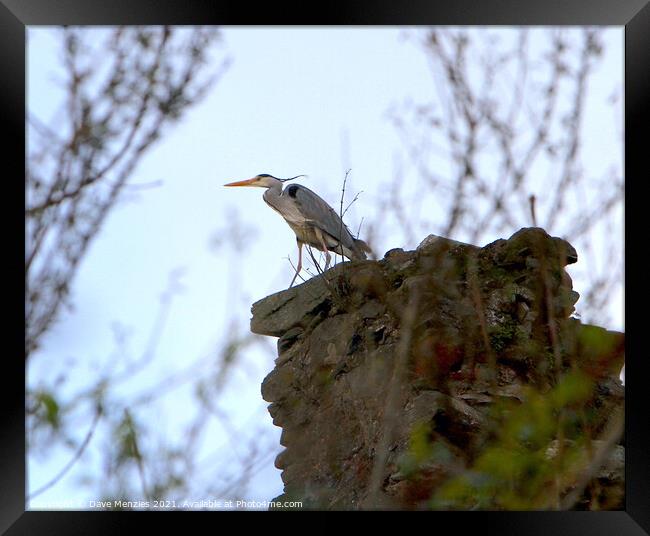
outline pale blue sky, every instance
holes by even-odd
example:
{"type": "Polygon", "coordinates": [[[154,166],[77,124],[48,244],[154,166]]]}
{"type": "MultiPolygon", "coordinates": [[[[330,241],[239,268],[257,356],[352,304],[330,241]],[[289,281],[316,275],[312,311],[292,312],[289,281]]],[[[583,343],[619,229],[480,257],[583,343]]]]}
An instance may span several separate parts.
{"type": "MultiPolygon", "coordinates": [[[[43,341],[43,349],[33,356],[28,381],[34,386],[74,358],[78,364],[72,384],[81,384],[96,371],[95,360],[106,361],[114,348],[112,322],[132,327],[129,346],[135,356],[144,346],[171,271],[182,266],[184,292],[175,297],[166,330],[159,344],[154,376],[134,379],[124,392],[135,392],[202,356],[210,357],[232,328],[231,319],[237,318],[240,333],[248,329],[250,303],[287,287],[293,275],[286,256],[296,259],[295,237],[284,221],[263,203],[260,189],[224,189],[222,184],[267,172],[280,177],[307,174],[301,181],[337,207],[345,169],[352,168],[347,187],[348,199],[364,190],[345,218],[355,232],[362,216],[369,220],[376,217],[373,206],[382,185],[393,181],[396,161],[408,162],[398,134],[386,116],[390,107],[408,100],[427,101],[434,90],[428,60],[413,36],[418,30],[402,28],[354,28],[230,27],[223,30],[223,50],[233,62],[210,94],[183,117],[143,159],[130,182],[139,183],[161,180],[161,187],[144,190],[112,211],[84,261],[72,288],[73,311],[65,313],[43,341]],[[218,229],[226,229],[233,208],[252,231],[250,245],[237,255],[225,248],[217,252],[209,245],[218,229]]],[[[605,56],[596,68],[586,116],[587,131],[599,134],[585,138],[585,158],[594,169],[622,160],[622,123],[604,103],[615,89],[622,95],[623,28],[611,28],[606,31],[605,56]]],[[[273,366],[273,354],[253,349],[246,353],[221,407],[240,425],[252,421],[264,423],[270,443],[277,445],[280,430],[272,425],[259,391],[260,382],[273,366]]],[[[51,29],[31,27],[28,42],[28,108],[45,122],[52,117],[59,95],[52,77],[59,53],[51,29]]],[[[159,424],[174,438],[192,395],[181,388],[155,409],[159,424]]],[[[282,483],[271,459],[253,481],[249,499],[270,499],[282,491],[282,483]]],[[[49,480],[71,455],[62,451],[45,463],[29,461],[29,485],[33,490],[49,480]]],[[[77,487],[74,471],[37,501],[67,498],[91,499],[86,489],[77,487]]],[[[377,245],[379,256],[392,247],[414,248],[428,233],[423,232],[414,243],[405,243],[388,220],[377,245]]],[[[623,329],[622,284],[612,305],[613,329],[623,329]]],[[[202,452],[208,459],[225,439],[215,426],[202,452]]],[[[571,271],[575,287],[580,293],[581,276],[590,268],[579,263],[571,271]]],[[[544,46],[541,33],[530,46],[544,46]]],[[[436,205],[424,209],[435,213],[436,205]]]]}

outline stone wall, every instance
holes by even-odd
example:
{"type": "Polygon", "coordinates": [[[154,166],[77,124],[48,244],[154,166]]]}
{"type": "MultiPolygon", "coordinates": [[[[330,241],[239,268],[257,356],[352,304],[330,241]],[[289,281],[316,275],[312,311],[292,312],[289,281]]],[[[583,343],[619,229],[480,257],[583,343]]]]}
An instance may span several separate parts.
{"type": "Polygon", "coordinates": [[[276,500],[302,500],[305,508],[333,509],[512,508],[623,508],[623,447],[612,426],[623,406],[624,390],[618,377],[623,364],[624,335],[584,324],[571,316],[578,296],[564,267],[578,260],[574,247],[538,228],[524,228],[511,237],[480,248],[434,236],[427,237],[415,251],[391,250],[379,261],[344,262],[300,285],[265,298],[252,306],[251,331],[279,338],[277,364],[261,385],[274,423],[282,428],[281,444],[286,448],[275,460],[281,470],[286,492],[276,500]],[[538,476],[540,490],[555,485],[552,494],[531,488],[534,478],[519,474],[537,467],[555,468],[556,477],[538,476]],[[516,470],[509,456],[538,456],[544,454],[542,462],[516,470]],[[504,461],[491,470],[487,459],[502,448],[504,461]],[[498,492],[505,470],[513,490],[510,494],[498,492]],[[541,426],[548,421],[561,423],[550,432],[541,426]],[[520,444],[507,435],[519,420],[523,424],[513,432],[520,444]],[[458,494],[465,482],[472,493],[458,494]]]}

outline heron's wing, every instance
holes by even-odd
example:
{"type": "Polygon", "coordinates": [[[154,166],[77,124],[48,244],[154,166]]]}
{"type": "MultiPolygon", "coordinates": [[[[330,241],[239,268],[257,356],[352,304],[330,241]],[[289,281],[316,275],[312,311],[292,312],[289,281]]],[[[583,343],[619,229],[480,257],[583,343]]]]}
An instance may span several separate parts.
{"type": "Polygon", "coordinates": [[[310,223],[334,238],[341,241],[345,247],[354,247],[353,239],[349,230],[334,209],[327,204],[321,197],[309,189],[301,185],[295,185],[288,186],[281,195],[288,200],[292,200],[296,210],[300,213],[305,223],[310,223]]]}

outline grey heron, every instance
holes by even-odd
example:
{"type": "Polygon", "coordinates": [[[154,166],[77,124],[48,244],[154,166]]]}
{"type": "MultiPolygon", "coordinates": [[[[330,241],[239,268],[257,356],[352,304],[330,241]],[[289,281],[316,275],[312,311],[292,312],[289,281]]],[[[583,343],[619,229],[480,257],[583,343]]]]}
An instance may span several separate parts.
{"type": "Polygon", "coordinates": [[[250,179],[229,183],[223,186],[234,187],[245,186],[266,188],[263,197],[264,201],[284,218],[296,235],[299,255],[295,274],[291,282],[291,287],[302,268],[302,246],[306,244],[324,252],[326,256],[325,271],[329,266],[331,258],[330,251],[340,254],[350,259],[366,259],[366,253],[372,252],[365,242],[354,237],[335,210],[313,191],[299,184],[292,184],[283,190],[283,183],[301,176],[293,177],[289,179],[279,179],[268,174],[260,174],[250,179]]]}

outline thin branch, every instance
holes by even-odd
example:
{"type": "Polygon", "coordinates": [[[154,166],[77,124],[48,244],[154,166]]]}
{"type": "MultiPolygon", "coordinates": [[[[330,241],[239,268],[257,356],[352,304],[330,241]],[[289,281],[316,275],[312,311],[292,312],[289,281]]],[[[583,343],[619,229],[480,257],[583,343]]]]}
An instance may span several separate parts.
{"type": "Polygon", "coordinates": [[[28,498],[30,500],[39,495],[56,484],[75,464],[81,457],[86,448],[89,444],[92,438],[101,415],[102,415],[103,411],[100,405],[97,404],[94,418],[88,431],[83,441],[71,459],[54,478],[31,494],[28,498]]]}
{"type": "Polygon", "coordinates": [[[530,210],[531,218],[531,222],[534,227],[537,227],[536,211],[535,210],[536,197],[533,193],[529,196],[530,210]]]}
{"type": "Polygon", "coordinates": [[[400,395],[407,369],[411,347],[411,343],[419,305],[419,293],[411,295],[402,316],[400,338],[396,351],[396,356],[385,402],[383,416],[383,425],[380,439],[375,450],[375,457],[369,481],[367,505],[376,505],[381,492],[389,451],[399,419],[403,416],[400,410],[400,395]]]}
{"type": "MultiPolygon", "coordinates": [[[[286,257],[286,258],[293,269],[295,274],[296,270],[297,272],[297,267],[294,265],[289,256],[286,257]]],[[[298,278],[299,278],[304,282],[307,280],[304,278],[298,273],[298,278]]]]}
{"type": "Polygon", "coordinates": [[[353,204],[355,202],[358,200],[360,194],[364,192],[362,191],[361,191],[357,193],[353,199],[347,206],[345,210],[343,211],[341,219],[346,214],[349,209],[353,204]]]}
{"type": "Polygon", "coordinates": [[[364,220],[364,218],[362,217],[360,222],[358,228],[356,235],[356,237],[359,237],[360,235],[360,230],[364,220]]]}
{"type": "Polygon", "coordinates": [[[594,478],[597,473],[605,463],[612,450],[619,442],[622,436],[624,429],[624,412],[622,408],[619,408],[610,419],[606,428],[602,436],[602,442],[596,450],[590,462],[579,477],[573,490],[566,495],[562,501],[560,507],[563,510],[571,510],[583,494],[589,482],[594,478]]]}
{"type": "MultiPolygon", "coordinates": [[[[342,192],[340,200],[340,211],[339,209],[340,226],[338,239],[341,243],[343,232],[343,215],[344,217],[343,207],[345,192],[346,184],[348,176],[352,169],[348,169],[345,174],[342,188],[342,192]]],[[[335,263],[336,261],[336,257],[338,256],[338,252],[335,252],[335,263]]],[[[340,257],[343,257],[342,252],[340,257]]]]}

